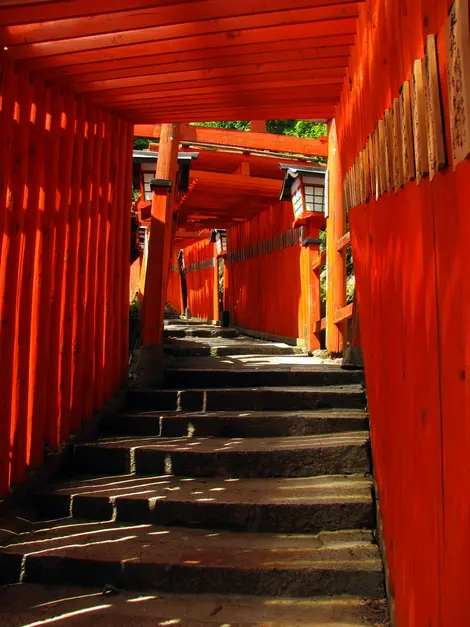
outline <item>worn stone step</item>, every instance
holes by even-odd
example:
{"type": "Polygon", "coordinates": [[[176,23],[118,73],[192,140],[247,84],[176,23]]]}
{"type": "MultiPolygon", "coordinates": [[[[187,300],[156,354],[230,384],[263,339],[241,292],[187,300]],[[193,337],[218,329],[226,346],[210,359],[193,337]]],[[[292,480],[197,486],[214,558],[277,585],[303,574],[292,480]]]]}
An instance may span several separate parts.
{"type": "Polygon", "coordinates": [[[164,332],[164,337],[167,338],[217,338],[235,338],[238,334],[235,329],[218,327],[213,325],[185,325],[173,324],[165,327],[164,332]]]}
{"type": "Polygon", "coordinates": [[[69,627],[154,627],[161,625],[172,627],[218,627],[222,625],[233,627],[292,627],[298,625],[304,627],[361,627],[376,624],[380,614],[386,622],[385,604],[380,601],[366,601],[357,597],[321,597],[309,600],[285,597],[278,601],[272,598],[229,595],[209,595],[157,594],[152,590],[137,592],[120,591],[117,595],[103,595],[100,588],[61,585],[51,586],[30,583],[6,588],[0,592],[0,624],[9,627],[21,627],[35,625],[63,624],[69,627]]]}
{"type": "Polygon", "coordinates": [[[178,437],[193,436],[207,436],[233,438],[298,436],[368,429],[368,418],[365,410],[351,409],[338,410],[325,409],[316,411],[294,411],[288,412],[276,411],[178,412],[165,411],[124,413],[117,416],[109,414],[102,419],[101,428],[103,432],[121,435],[178,437]]]}
{"type": "Polygon", "coordinates": [[[364,375],[359,371],[348,371],[337,367],[307,366],[305,367],[279,368],[238,368],[234,367],[229,369],[213,368],[208,369],[196,368],[166,368],[165,373],[165,386],[169,388],[204,388],[209,386],[213,388],[245,387],[280,386],[322,386],[360,384],[364,375]]]}
{"type": "Polygon", "coordinates": [[[364,392],[359,384],[348,386],[294,386],[287,388],[272,387],[218,388],[174,390],[163,389],[159,390],[131,390],[128,396],[128,406],[134,410],[147,411],[167,410],[192,411],[223,411],[229,409],[233,411],[242,410],[263,411],[284,411],[313,410],[335,408],[362,409],[365,404],[364,392]]]}
{"type": "Polygon", "coordinates": [[[293,355],[302,353],[302,349],[295,346],[290,346],[286,344],[269,342],[251,339],[245,337],[229,338],[200,338],[194,337],[190,339],[168,339],[164,345],[165,352],[169,355],[180,357],[211,356],[259,355],[293,355]]]}
{"type": "Polygon", "coordinates": [[[298,533],[361,528],[372,528],[374,522],[370,479],[363,476],[328,476],[297,479],[215,479],[197,480],[163,475],[148,477],[126,475],[119,477],[115,475],[109,477],[76,479],[55,485],[34,495],[34,503],[37,513],[43,517],[65,517],[69,515],[97,520],[112,520],[170,525],[198,526],[249,531],[267,531],[283,533],[298,533]]]}
{"type": "Polygon", "coordinates": [[[110,584],[119,588],[202,594],[237,594],[309,597],[320,595],[348,594],[372,598],[384,598],[382,568],[378,547],[372,544],[371,532],[361,531],[325,532],[317,535],[305,534],[238,533],[199,529],[158,527],[148,524],[125,525],[114,522],[85,522],[78,519],[62,520],[55,524],[45,523],[45,528],[15,537],[11,544],[0,549],[0,578],[11,583],[18,581],[102,586],[110,584]]]}
{"type": "Polygon", "coordinates": [[[301,477],[331,474],[360,474],[369,472],[369,443],[368,432],[356,432],[284,438],[250,438],[240,439],[206,438],[106,438],[94,442],[75,445],[71,462],[76,472],[110,474],[108,473],[171,474],[187,477],[211,477],[216,476],[245,478],[268,477],[301,477]]]}

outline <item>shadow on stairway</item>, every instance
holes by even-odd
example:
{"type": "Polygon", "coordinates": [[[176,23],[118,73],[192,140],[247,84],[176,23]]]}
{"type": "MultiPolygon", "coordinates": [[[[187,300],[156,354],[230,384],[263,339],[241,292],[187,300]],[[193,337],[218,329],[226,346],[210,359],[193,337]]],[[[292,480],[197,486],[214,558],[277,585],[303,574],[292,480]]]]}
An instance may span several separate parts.
{"type": "Polygon", "coordinates": [[[307,625],[352,627],[387,624],[381,555],[374,539],[375,522],[370,461],[368,423],[361,375],[301,354],[293,347],[240,337],[231,329],[187,324],[176,318],[166,323],[165,335],[167,362],[163,390],[131,390],[125,412],[104,419],[97,440],[76,445],[65,473],[33,496],[28,507],[29,528],[0,549],[0,580],[7,585],[0,593],[0,623],[14,627],[52,624],[83,625],[280,626],[307,625]]]}

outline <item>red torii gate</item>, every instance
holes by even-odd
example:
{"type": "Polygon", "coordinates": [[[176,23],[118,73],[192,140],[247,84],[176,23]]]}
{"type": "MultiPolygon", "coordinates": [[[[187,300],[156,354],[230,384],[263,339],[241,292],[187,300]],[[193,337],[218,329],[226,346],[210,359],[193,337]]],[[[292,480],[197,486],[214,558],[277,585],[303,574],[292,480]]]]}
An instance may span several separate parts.
{"type": "MultiPolygon", "coordinates": [[[[470,298],[468,294],[469,180],[468,144],[455,140],[456,119],[452,94],[453,58],[447,32],[448,12],[454,2],[303,0],[293,8],[290,0],[275,0],[262,6],[249,0],[221,1],[122,0],[118,9],[112,0],[40,1],[6,0],[0,8],[1,115],[0,124],[0,399],[0,494],[26,478],[27,468],[42,463],[46,441],[54,451],[121,383],[125,375],[127,308],[125,248],[128,237],[125,207],[129,207],[132,125],[232,119],[335,119],[337,138],[334,195],[348,202],[362,329],[375,466],[397,622],[400,626],[465,625],[468,621],[466,594],[470,584],[468,532],[469,484],[465,461],[469,448],[468,329],[470,298]],[[407,97],[423,58],[432,69],[431,102],[432,133],[417,133],[433,146],[429,177],[421,166],[413,181],[414,151],[407,151],[406,176],[390,182],[390,162],[381,149],[397,154],[403,136],[413,141],[407,97]],[[396,124],[403,101],[404,127],[396,124]],[[395,119],[394,135],[389,135],[389,119],[395,119]],[[105,275],[95,271],[105,258],[105,275]]],[[[457,0],[452,17],[457,18],[463,86],[468,84],[468,2],[457,0]]],[[[469,91],[465,87],[461,98],[466,111],[469,91]]],[[[469,137],[468,125],[459,136],[469,137]]],[[[340,251],[346,240],[335,243],[340,251]]]]}

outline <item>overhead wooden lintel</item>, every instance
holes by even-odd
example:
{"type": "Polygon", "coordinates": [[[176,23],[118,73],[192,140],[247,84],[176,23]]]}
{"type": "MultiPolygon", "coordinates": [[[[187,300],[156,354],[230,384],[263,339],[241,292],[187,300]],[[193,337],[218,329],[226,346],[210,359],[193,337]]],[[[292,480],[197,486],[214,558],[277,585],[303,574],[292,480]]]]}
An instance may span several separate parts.
{"type": "MultiPolygon", "coordinates": [[[[316,139],[306,139],[267,133],[248,132],[187,125],[181,125],[181,131],[180,142],[200,143],[249,149],[275,151],[302,155],[328,157],[327,137],[316,139]]],[[[161,125],[137,124],[134,128],[134,136],[160,138],[161,125]]]]}

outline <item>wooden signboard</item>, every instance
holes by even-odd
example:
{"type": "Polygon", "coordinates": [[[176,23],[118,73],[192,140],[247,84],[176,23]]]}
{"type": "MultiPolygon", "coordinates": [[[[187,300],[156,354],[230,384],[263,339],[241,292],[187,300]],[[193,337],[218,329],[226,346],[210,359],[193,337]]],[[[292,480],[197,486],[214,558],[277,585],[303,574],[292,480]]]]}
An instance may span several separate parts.
{"type": "Polygon", "coordinates": [[[426,122],[426,108],[424,100],[423,67],[423,63],[420,59],[414,62],[412,85],[412,116],[416,178],[417,185],[420,181],[429,172],[428,161],[426,122]]]}
{"type": "Polygon", "coordinates": [[[392,111],[392,121],[393,143],[393,179],[395,192],[403,185],[403,172],[402,149],[401,131],[400,110],[400,103],[397,97],[393,100],[392,111]]]}
{"type": "Polygon", "coordinates": [[[447,50],[448,72],[449,107],[452,154],[454,171],[458,164],[470,154],[470,48],[469,25],[469,13],[468,0],[456,0],[451,8],[447,24],[447,50]]]}
{"type": "Polygon", "coordinates": [[[363,201],[364,203],[368,202],[369,196],[369,191],[368,187],[369,183],[368,166],[368,157],[366,148],[364,148],[361,154],[362,156],[362,169],[363,191],[363,201]]]}
{"type": "Polygon", "coordinates": [[[371,194],[370,181],[370,172],[369,149],[369,145],[367,142],[364,151],[364,172],[365,184],[366,202],[368,202],[371,194]]]}
{"type": "Polygon", "coordinates": [[[366,182],[364,174],[365,170],[364,159],[364,153],[362,150],[359,155],[359,172],[361,184],[361,202],[364,203],[366,202],[366,182]]]}
{"type": "Polygon", "coordinates": [[[384,113],[384,121],[385,143],[385,166],[386,178],[389,183],[388,189],[391,190],[394,188],[393,165],[393,135],[392,114],[390,109],[386,109],[384,113]]]}
{"type": "Polygon", "coordinates": [[[387,175],[388,174],[386,166],[387,159],[386,154],[385,139],[386,141],[385,130],[385,124],[383,119],[378,121],[378,143],[379,165],[380,175],[381,181],[381,185],[383,193],[390,190],[390,181],[387,175]]]}
{"type": "Polygon", "coordinates": [[[351,197],[351,201],[352,207],[355,207],[357,203],[356,200],[355,185],[354,164],[351,168],[350,173],[350,181],[351,197]]]}
{"type": "Polygon", "coordinates": [[[375,155],[374,153],[372,135],[370,135],[368,141],[369,168],[370,178],[371,197],[376,197],[376,189],[375,168],[375,158],[374,160],[375,155]]]}
{"type": "Polygon", "coordinates": [[[437,171],[446,165],[446,154],[443,127],[443,119],[436,46],[436,36],[431,34],[427,36],[426,47],[426,53],[422,63],[422,72],[424,91],[425,114],[428,158],[428,165],[430,180],[432,180],[437,171]]]}
{"type": "Polygon", "coordinates": [[[401,90],[400,101],[401,134],[402,144],[403,176],[404,183],[407,183],[415,178],[415,172],[414,153],[411,108],[410,84],[407,80],[403,85],[401,90]]]}
{"type": "Polygon", "coordinates": [[[379,136],[379,132],[376,128],[372,136],[373,138],[374,153],[375,173],[375,179],[377,187],[377,198],[383,194],[384,190],[383,186],[382,171],[382,164],[380,155],[379,136]]]}

